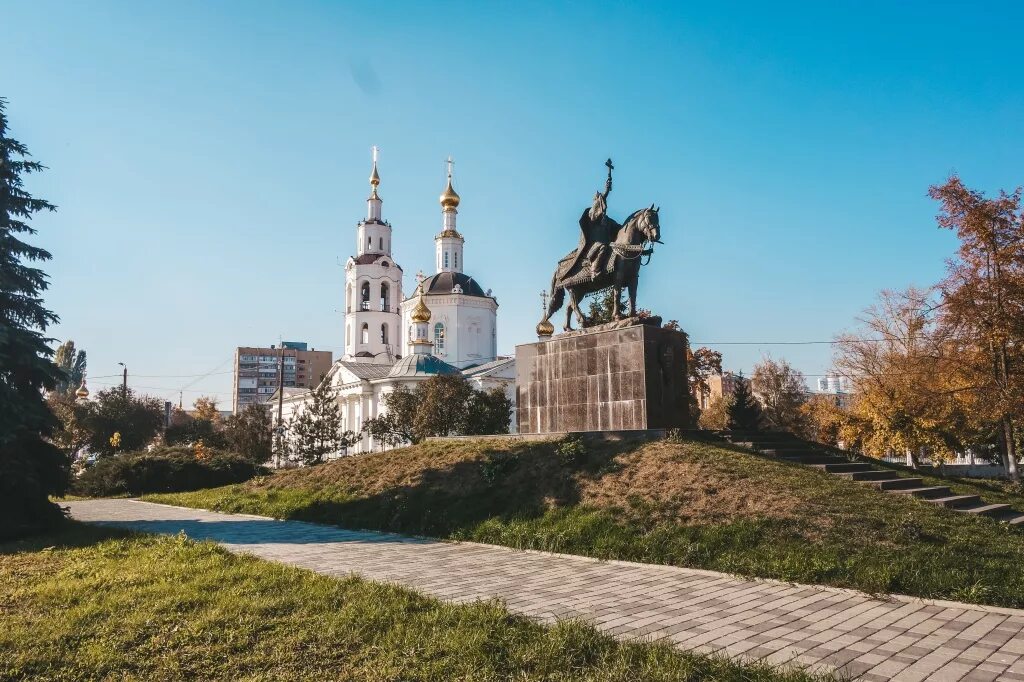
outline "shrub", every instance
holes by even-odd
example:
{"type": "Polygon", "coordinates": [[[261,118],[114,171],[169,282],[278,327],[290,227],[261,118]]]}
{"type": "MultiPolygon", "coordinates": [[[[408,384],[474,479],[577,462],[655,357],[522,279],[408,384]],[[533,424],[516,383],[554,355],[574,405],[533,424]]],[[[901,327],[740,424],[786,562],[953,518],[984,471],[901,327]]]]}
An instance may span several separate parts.
{"type": "Polygon", "coordinates": [[[263,469],[239,454],[204,448],[202,458],[197,458],[193,447],[163,447],[147,452],[135,452],[102,458],[82,473],[73,484],[73,493],[87,496],[138,495],[157,492],[181,492],[238,483],[267,472],[263,469]]]}

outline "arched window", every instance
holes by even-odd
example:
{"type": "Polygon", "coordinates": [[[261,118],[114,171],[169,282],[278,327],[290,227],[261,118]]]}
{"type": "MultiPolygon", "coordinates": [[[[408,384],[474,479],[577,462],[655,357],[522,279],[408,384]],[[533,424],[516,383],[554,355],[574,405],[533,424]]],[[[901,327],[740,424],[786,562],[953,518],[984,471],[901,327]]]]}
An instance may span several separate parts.
{"type": "Polygon", "coordinates": [[[434,345],[435,355],[443,355],[445,351],[445,325],[442,323],[436,323],[434,329],[434,345]]]}
{"type": "Polygon", "coordinates": [[[360,308],[363,310],[370,310],[370,287],[369,282],[364,282],[361,286],[360,303],[360,308]]]}
{"type": "Polygon", "coordinates": [[[380,336],[381,334],[381,343],[385,345],[389,343],[388,334],[388,325],[385,323],[381,325],[380,336]]]}
{"type": "Polygon", "coordinates": [[[384,248],[384,246],[383,237],[380,237],[379,240],[379,247],[382,252],[384,248]]]}
{"type": "Polygon", "coordinates": [[[361,330],[361,343],[365,345],[369,343],[369,332],[367,323],[363,323],[361,330]]]}
{"type": "Polygon", "coordinates": [[[449,254],[446,250],[444,253],[444,267],[445,269],[449,268],[449,254]]]}
{"type": "Polygon", "coordinates": [[[390,312],[390,291],[389,286],[386,282],[381,284],[380,303],[380,310],[386,312],[390,312]]]}
{"type": "Polygon", "coordinates": [[[373,248],[372,247],[372,237],[368,236],[367,239],[367,249],[373,248]]]}
{"type": "Polygon", "coordinates": [[[456,250],[453,254],[454,264],[454,269],[458,270],[459,266],[458,257],[458,253],[456,250]]]}
{"type": "Polygon", "coordinates": [[[353,303],[352,296],[352,289],[351,284],[347,284],[346,287],[345,300],[346,312],[352,312],[352,307],[353,303]]]}

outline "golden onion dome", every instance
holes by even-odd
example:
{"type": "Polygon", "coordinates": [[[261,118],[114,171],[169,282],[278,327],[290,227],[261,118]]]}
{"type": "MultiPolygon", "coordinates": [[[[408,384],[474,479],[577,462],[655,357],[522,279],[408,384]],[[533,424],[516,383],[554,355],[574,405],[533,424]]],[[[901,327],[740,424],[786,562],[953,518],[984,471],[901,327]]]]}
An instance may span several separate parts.
{"type": "Polygon", "coordinates": [[[75,394],[78,399],[84,400],[89,397],[90,393],[87,387],[85,378],[84,376],[80,387],[76,390],[75,394]]]}
{"type": "Polygon", "coordinates": [[[460,198],[453,188],[451,176],[449,174],[447,185],[444,191],[440,196],[439,200],[441,205],[445,211],[456,209],[460,202],[460,198]]]}
{"type": "Polygon", "coordinates": [[[419,296],[417,304],[412,313],[411,318],[413,322],[420,323],[425,323],[430,321],[431,317],[431,312],[424,303],[423,296],[422,287],[419,288],[419,296]]]}
{"type": "Polygon", "coordinates": [[[369,179],[370,184],[376,188],[380,183],[380,178],[378,173],[376,161],[374,161],[372,170],[371,175],[369,179]]]}
{"type": "Polygon", "coordinates": [[[553,335],[554,331],[554,325],[548,320],[544,318],[536,327],[536,332],[539,337],[549,337],[553,335]]]}

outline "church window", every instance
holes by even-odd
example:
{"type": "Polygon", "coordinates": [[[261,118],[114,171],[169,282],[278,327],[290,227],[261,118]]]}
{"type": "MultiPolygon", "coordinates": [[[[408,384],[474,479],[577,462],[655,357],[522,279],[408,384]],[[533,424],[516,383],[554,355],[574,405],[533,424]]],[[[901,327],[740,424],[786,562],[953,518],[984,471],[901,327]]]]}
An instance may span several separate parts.
{"type": "Polygon", "coordinates": [[[367,239],[367,249],[373,248],[372,247],[372,237],[368,236],[367,239]]]}
{"type": "Polygon", "coordinates": [[[454,264],[454,268],[457,270],[459,268],[458,257],[458,253],[457,251],[453,253],[454,264]]]}
{"type": "Polygon", "coordinates": [[[363,282],[361,287],[360,302],[360,308],[363,310],[370,310],[370,286],[369,282],[363,282]]]}
{"type": "Polygon", "coordinates": [[[382,252],[383,250],[383,239],[381,236],[379,239],[379,247],[382,252]]]}
{"type": "Polygon", "coordinates": [[[449,254],[446,250],[444,253],[444,268],[448,269],[449,265],[449,254]]]}
{"type": "Polygon", "coordinates": [[[381,327],[380,334],[381,332],[381,343],[385,345],[389,343],[388,334],[388,326],[385,322],[381,327]]]}
{"type": "Polygon", "coordinates": [[[408,338],[411,342],[414,338],[414,328],[411,324],[408,329],[408,338]]]}
{"type": "Polygon", "coordinates": [[[345,299],[346,312],[352,312],[352,307],[353,303],[352,298],[352,288],[351,284],[347,284],[346,289],[345,299]]]}
{"type": "Polygon", "coordinates": [[[436,323],[434,330],[434,347],[436,355],[443,355],[445,351],[445,327],[443,323],[436,323]]]}
{"type": "Polygon", "coordinates": [[[361,343],[364,345],[369,343],[369,336],[368,323],[363,323],[361,330],[361,343]]]}
{"type": "Polygon", "coordinates": [[[387,283],[381,283],[380,304],[380,310],[386,312],[390,312],[390,290],[387,283]]]}
{"type": "Polygon", "coordinates": [[[350,325],[346,325],[345,328],[345,343],[346,347],[349,343],[350,333],[350,325]]]}

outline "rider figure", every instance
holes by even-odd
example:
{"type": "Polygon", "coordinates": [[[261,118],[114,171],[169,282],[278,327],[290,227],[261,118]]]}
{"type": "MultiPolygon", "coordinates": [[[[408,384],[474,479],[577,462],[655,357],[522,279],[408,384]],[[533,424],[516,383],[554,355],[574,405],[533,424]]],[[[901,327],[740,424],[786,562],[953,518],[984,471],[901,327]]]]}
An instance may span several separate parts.
{"type": "Polygon", "coordinates": [[[576,257],[576,264],[580,264],[580,269],[588,268],[592,277],[596,278],[605,267],[611,250],[609,246],[621,226],[607,215],[607,198],[612,188],[612,171],[614,167],[610,159],[604,164],[609,168],[604,193],[595,193],[592,207],[584,211],[580,219],[581,235],[576,257]]]}

